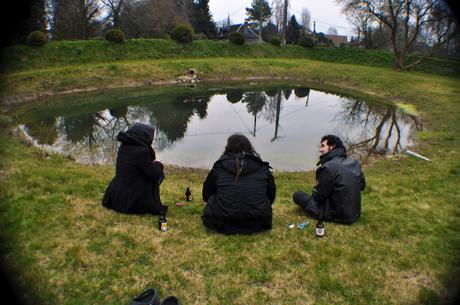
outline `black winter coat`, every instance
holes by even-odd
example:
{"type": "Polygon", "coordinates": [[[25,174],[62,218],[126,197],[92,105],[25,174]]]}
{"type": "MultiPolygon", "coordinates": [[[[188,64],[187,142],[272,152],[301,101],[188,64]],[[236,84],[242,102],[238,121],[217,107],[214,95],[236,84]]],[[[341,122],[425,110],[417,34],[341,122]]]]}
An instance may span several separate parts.
{"type": "Polygon", "coordinates": [[[272,227],[272,205],[276,196],[276,188],[273,176],[268,163],[263,161],[258,157],[250,155],[239,156],[236,161],[236,156],[223,155],[214,165],[212,169],[209,173],[204,183],[202,192],[203,200],[207,202],[202,218],[205,225],[210,228],[226,234],[251,233],[269,229],[272,227]],[[236,180],[237,166],[237,161],[240,168],[240,175],[236,180]]]}
{"type": "Polygon", "coordinates": [[[155,154],[151,146],[153,140],[154,130],[152,126],[136,123],[125,132],[120,132],[116,138],[122,143],[119,148],[116,163],[116,174],[106,190],[103,198],[102,205],[108,208],[124,213],[145,214],[143,213],[160,214],[162,207],[159,191],[159,185],[163,179],[163,165],[159,162],[155,161],[155,154]]]}
{"type": "Polygon", "coordinates": [[[318,203],[324,219],[341,223],[351,224],[359,219],[361,214],[361,196],[360,192],[365,189],[365,179],[358,161],[347,158],[346,154],[344,149],[335,149],[320,157],[320,165],[316,171],[317,184],[313,189],[312,195],[318,203]]]}

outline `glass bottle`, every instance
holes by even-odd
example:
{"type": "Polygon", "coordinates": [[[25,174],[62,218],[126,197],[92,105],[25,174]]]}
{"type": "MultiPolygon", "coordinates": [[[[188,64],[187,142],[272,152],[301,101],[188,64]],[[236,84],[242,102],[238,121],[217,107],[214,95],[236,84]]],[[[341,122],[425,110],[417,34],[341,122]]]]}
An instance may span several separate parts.
{"type": "Polygon", "coordinates": [[[316,226],[316,230],[315,230],[317,238],[318,237],[323,237],[325,232],[324,225],[322,220],[318,221],[318,222],[316,226]]]}

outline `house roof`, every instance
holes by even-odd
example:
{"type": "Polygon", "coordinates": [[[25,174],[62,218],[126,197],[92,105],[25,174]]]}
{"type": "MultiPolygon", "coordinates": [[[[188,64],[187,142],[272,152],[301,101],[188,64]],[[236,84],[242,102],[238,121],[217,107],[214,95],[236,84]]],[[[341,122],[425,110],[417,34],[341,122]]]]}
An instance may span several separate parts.
{"type": "Polygon", "coordinates": [[[340,44],[348,42],[347,41],[347,36],[339,35],[334,35],[326,34],[324,36],[332,41],[335,46],[339,46],[340,44]]]}
{"type": "Polygon", "coordinates": [[[253,30],[252,31],[251,26],[253,24],[246,23],[242,23],[244,24],[237,24],[226,26],[221,28],[221,32],[229,33],[236,32],[241,33],[245,39],[253,40],[258,39],[259,39],[259,35],[253,30]]]}
{"type": "Polygon", "coordinates": [[[241,33],[244,37],[246,39],[259,39],[259,35],[252,30],[247,24],[242,24],[237,30],[237,32],[241,33]]]}

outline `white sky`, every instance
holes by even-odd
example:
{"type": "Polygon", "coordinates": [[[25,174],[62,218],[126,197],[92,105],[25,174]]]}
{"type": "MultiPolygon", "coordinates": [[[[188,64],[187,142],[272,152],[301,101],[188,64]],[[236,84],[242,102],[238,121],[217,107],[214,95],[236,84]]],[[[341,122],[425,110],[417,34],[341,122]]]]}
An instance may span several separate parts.
{"type": "MultiPolygon", "coordinates": [[[[351,36],[352,32],[351,25],[346,21],[346,16],[341,13],[341,9],[334,0],[289,0],[290,7],[289,10],[290,15],[295,14],[298,22],[300,23],[302,8],[307,8],[310,10],[312,21],[316,21],[316,31],[327,33],[327,30],[332,26],[336,28],[339,35],[344,35],[351,36]]],[[[252,0],[210,0],[209,5],[214,21],[216,22],[226,19],[229,13],[232,23],[242,23],[247,16],[245,8],[251,5],[252,0]]],[[[268,0],[271,6],[272,5],[272,0],[268,0]]]]}

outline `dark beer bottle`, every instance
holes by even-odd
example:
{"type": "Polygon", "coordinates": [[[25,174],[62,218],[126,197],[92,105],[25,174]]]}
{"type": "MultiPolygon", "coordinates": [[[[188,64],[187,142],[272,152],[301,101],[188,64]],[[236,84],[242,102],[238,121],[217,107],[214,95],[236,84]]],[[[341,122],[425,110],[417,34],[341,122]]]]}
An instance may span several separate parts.
{"type": "Polygon", "coordinates": [[[167,220],[166,218],[167,206],[164,206],[160,214],[158,222],[159,228],[160,231],[163,232],[167,231],[167,220]]]}
{"type": "Polygon", "coordinates": [[[185,193],[186,201],[187,202],[191,201],[191,197],[189,196],[191,196],[191,192],[189,187],[188,186],[185,193]]]}

